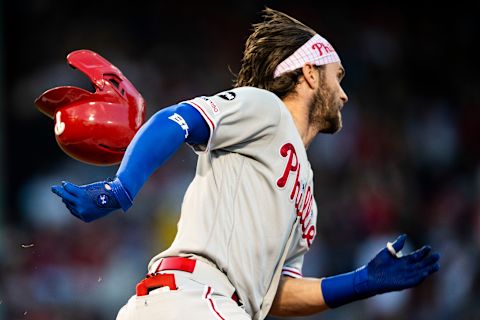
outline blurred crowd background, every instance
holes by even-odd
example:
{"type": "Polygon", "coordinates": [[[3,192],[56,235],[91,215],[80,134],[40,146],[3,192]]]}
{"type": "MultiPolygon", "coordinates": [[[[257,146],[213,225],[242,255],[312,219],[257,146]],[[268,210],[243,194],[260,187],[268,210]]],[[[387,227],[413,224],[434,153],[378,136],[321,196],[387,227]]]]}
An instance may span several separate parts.
{"type": "Polygon", "coordinates": [[[0,319],[58,320],[114,319],[118,310],[134,292],[135,284],[144,276],[149,259],[170,244],[173,238],[183,193],[194,174],[196,156],[189,148],[183,148],[149,180],[127,214],[118,212],[88,225],[72,217],[49,187],[63,180],[83,184],[113,176],[117,167],[96,167],[83,164],[68,157],[58,148],[54,139],[53,121],[35,110],[33,101],[42,92],[55,86],[72,85],[90,88],[85,76],[67,66],[65,58],[70,51],[86,48],[96,51],[120,68],[147,100],[149,116],[165,106],[200,95],[209,95],[230,88],[234,72],[239,70],[243,46],[253,23],[261,21],[261,11],[265,5],[288,13],[316,30],[330,41],[339,53],[347,72],[343,85],[350,99],[343,111],[344,128],[338,135],[320,135],[308,151],[315,174],[316,197],[319,209],[318,234],[305,261],[304,275],[317,277],[349,271],[365,263],[390,240],[402,233],[408,233],[407,252],[427,243],[441,253],[441,270],[416,289],[380,296],[333,310],[307,319],[480,319],[480,103],[478,47],[480,23],[478,19],[479,5],[460,6],[460,2],[443,7],[434,1],[389,6],[364,2],[354,5],[329,1],[268,1],[206,2],[202,1],[70,2],[44,1],[2,1],[0,18],[0,319]]]}

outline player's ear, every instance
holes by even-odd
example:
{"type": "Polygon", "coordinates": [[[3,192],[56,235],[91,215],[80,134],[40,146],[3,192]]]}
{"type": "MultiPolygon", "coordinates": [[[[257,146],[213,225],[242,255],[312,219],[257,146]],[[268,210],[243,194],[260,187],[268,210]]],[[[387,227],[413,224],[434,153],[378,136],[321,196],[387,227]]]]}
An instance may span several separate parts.
{"type": "Polygon", "coordinates": [[[302,68],[303,78],[304,76],[305,81],[310,88],[313,89],[317,87],[318,83],[318,73],[317,73],[315,68],[312,64],[308,63],[306,63],[302,68]]]}

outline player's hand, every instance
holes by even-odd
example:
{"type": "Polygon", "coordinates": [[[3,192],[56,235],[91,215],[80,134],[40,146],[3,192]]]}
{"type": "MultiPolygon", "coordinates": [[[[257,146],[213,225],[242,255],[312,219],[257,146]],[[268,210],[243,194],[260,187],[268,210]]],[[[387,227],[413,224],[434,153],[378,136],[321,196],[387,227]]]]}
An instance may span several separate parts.
{"type": "Polygon", "coordinates": [[[69,182],[62,182],[62,185],[58,185],[52,186],[52,192],[61,197],[66,206],[74,216],[86,222],[89,222],[102,217],[115,210],[122,208],[126,211],[131,206],[132,201],[118,179],[97,182],[90,184],[78,186],[69,182]]]}
{"type": "Polygon", "coordinates": [[[394,243],[389,245],[378,253],[364,268],[364,270],[358,270],[364,274],[363,280],[363,284],[359,284],[361,289],[376,294],[393,291],[397,291],[416,286],[433,273],[440,269],[438,261],[440,257],[438,253],[431,253],[431,246],[425,246],[407,255],[402,256],[400,251],[402,250],[406,239],[406,235],[401,235],[396,239],[394,243]]]}
{"type": "Polygon", "coordinates": [[[354,271],[334,276],[324,278],[321,283],[322,292],[325,303],[331,308],[335,308],[348,303],[386,292],[397,291],[413,287],[419,284],[426,278],[433,273],[439,270],[439,264],[438,262],[440,257],[438,253],[431,253],[431,246],[425,246],[407,255],[403,256],[401,252],[406,239],[406,235],[400,235],[394,243],[388,243],[386,247],[382,250],[366,265],[361,267],[354,271]]]}

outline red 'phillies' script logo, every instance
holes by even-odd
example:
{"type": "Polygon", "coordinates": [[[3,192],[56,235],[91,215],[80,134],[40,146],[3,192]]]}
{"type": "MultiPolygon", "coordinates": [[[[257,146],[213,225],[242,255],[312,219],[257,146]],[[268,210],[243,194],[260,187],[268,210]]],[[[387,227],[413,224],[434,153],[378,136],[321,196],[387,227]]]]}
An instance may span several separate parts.
{"type": "Polygon", "coordinates": [[[334,52],[336,52],[335,51],[331,45],[327,43],[323,43],[319,42],[318,43],[314,43],[312,46],[312,49],[317,50],[318,50],[320,56],[323,56],[323,54],[328,54],[334,52]]]}
{"type": "Polygon", "coordinates": [[[309,248],[315,236],[316,232],[315,226],[312,222],[312,212],[313,196],[311,186],[302,187],[299,180],[301,168],[294,146],[290,143],[286,143],[281,147],[280,152],[281,156],[285,158],[288,157],[287,165],[282,176],[277,181],[277,186],[281,188],[285,187],[291,173],[296,173],[296,176],[294,184],[290,194],[290,200],[295,200],[295,207],[297,216],[300,217],[300,222],[303,232],[302,236],[306,241],[309,248]]]}

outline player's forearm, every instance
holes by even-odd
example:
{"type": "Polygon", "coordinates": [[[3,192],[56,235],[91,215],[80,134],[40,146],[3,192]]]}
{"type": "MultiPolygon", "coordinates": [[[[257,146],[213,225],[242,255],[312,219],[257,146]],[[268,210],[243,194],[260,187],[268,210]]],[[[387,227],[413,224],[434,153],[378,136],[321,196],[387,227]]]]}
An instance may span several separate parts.
{"type": "Polygon", "coordinates": [[[407,255],[400,254],[405,242],[406,235],[401,235],[393,243],[389,243],[367,264],[353,271],[321,279],[296,279],[284,277],[281,281],[271,310],[271,314],[280,316],[307,315],[330,308],[334,308],[379,294],[394,291],[398,291],[416,286],[433,273],[439,270],[440,266],[438,262],[440,257],[438,253],[431,253],[431,246],[425,246],[407,255]]]}
{"type": "Polygon", "coordinates": [[[118,177],[132,198],[134,198],[151,174],[155,171],[168,159],[173,155],[184,142],[188,142],[194,144],[202,144],[207,142],[209,133],[208,128],[199,113],[192,106],[185,104],[181,104],[166,108],[158,112],[147,121],[143,127],[139,130],[128,147],[124,157],[117,173],[118,177]]]}
{"type": "Polygon", "coordinates": [[[161,166],[166,160],[172,156],[185,140],[183,130],[174,122],[167,118],[172,114],[166,110],[157,113],[149,119],[137,133],[132,141],[129,145],[117,173],[118,178],[122,181],[123,185],[127,190],[133,199],[151,174],[161,166]]]}
{"type": "Polygon", "coordinates": [[[280,282],[270,313],[275,316],[304,316],[314,314],[328,309],[328,306],[325,304],[321,290],[321,279],[305,278],[300,279],[287,277],[283,276],[280,282]]]}

